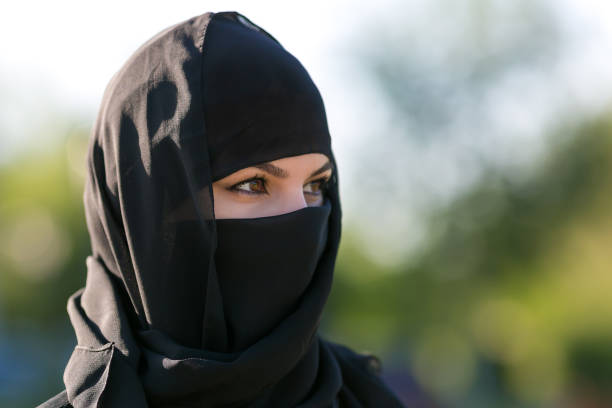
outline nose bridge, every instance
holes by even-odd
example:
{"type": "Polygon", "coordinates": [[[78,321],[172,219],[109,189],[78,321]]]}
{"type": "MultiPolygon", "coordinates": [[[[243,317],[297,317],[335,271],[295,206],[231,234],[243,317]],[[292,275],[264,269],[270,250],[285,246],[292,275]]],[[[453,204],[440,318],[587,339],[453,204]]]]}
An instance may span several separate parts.
{"type": "Polygon", "coordinates": [[[285,193],[281,199],[282,201],[282,213],[287,213],[299,210],[308,206],[305,199],[304,195],[303,190],[300,185],[300,188],[295,188],[290,190],[285,193]]]}

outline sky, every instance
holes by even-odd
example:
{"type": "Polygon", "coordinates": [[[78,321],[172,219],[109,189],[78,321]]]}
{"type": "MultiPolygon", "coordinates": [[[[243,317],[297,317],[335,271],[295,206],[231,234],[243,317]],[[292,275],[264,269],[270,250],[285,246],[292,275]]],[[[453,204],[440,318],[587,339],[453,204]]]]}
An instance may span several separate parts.
{"type": "Polygon", "coordinates": [[[96,107],[105,85],[110,77],[138,46],[165,27],[207,11],[237,10],[272,32],[277,33],[287,48],[297,50],[300,57],[307,63],[318,57],[318,52],[327,37],[333,37],[334,26],[331,20],[339,14],[337,10],[343,3],[336,3],[322,14],[323,7],[313,7],[296,4],[290,7],[288,2],[210,1],[186,1],[174,2],[170,8],[168,2],[119,1],[89,2],[60,0],[52,2],[17,2],[8,13],[4,12],[0,26],[1,44],[0,61],[3,71],[19,81],[29,81],[33,79],[46,84],[51,91],[61,94],[62,103],[89,110],[96,107]]]}
{"type": "Polygon", "coordinates": [[[31,136],[24,135],[24,125],[32,126],[33,121],[45,123],[47,117],[59,113],[91,120],[95,115],[105,87],[111,77],[138,46],[166,27],[207,11],[237,10],[271,33],[306,66],[325,97],[336,92],[334,73],[328,73],[334,64],[329,60],[335,44],[340,43],[369,12],[368,6],[348,7],[349,1],[324,2],[208,1],[182,1],[174,3],[154,1],[119,1],[91,2],[61,0],[50,2],[37,1],[14,2],[10,9],[5,9],[0,17],[0,129],[4,149],[0,149],[0,161],[12,152],[21,150],[30,140],[31,136]]]}
{"type": "MultiPolygon", "coordinates": [[[[238,10],[276,36],[288,50],[294,53],[308,69],[321,90],[332,115],[338,114],[340,119],[351,110],[343,107],[351,103],[350,98],[335,96],[343,91],[334,84],[347,82],[338,79],[352,75],[333,61],[337,50],[350,41],[364,24],[379,20],[392,22],[393,11],[400,7],[408,10],[408,14],[418,15],[423,8],[424,1],[379,0],[375,2],[324,1],[318,0],[306,2],[271,1],[199,1],[185,0],[173,3],[154,1],[123,1],[87,2],[71,0],[14,2],[10,7],[5,7],[0,18],[0,86],[4,91],[3,105],[13,105],[0,116],[3,123],[16,122],[18,128],[21,124],[20,111],[28,111],[30,106],[49,105],[59,111],[74,112],[90,117],[94,115],[106,84],[112,75],[138,46],[163,28],[206,11],[238,10]],[[6,95],[13,100],[6,103],[6,95]]],[[[555,3],[575,31],[591,31],[601,44],[612,44],[612,3],[606,0],[562,0],[555,3]]],[[[337,123],[330,120],[332,126],[342,126],[337,123]]],[[[594,45],[596,53],[602,45],[594,45]]]]}

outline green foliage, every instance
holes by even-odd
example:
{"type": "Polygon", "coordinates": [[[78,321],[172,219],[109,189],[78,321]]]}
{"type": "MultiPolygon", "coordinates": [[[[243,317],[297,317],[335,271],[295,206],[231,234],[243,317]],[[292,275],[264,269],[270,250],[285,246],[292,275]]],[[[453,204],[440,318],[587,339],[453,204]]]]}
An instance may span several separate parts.
{"type": "Polygon", "coordinates": [[[330,304],[332,310],[326,328],[351,344],[383,352],[391,346],[401,349],[410,357],[412,369],[419,381],[442,401],[465,401],[478,385],[478,361],[498,365],[503,387],[498,401],[514,398],[536,406],[581,394],[583,387],[591,395],[607,395],[612,386],[609,345],[612,340],[612,309],[608,300],[612,289],[612,259],[609,255],[612,238],[612,122],[605,118],[567,131],[551,145],[550,152],[529,175],[520,177],[495,171],[484,172],[485,176],[467,192],[431,217],[428,244],[422,253],[404,265],[382,267],[369,262],[357,245],[348,240],[340,254],[336,284],[330,304]]]}
{"type": "Polygon", "coordinates": [[[0,295],[0,319],[9,324],[27,321],[43,326],[48,325],[52,326],[66,319],[65,307],[67,296],[84,283],[84,260],[89,251],[89,244],[81,201],[82,191],[82,174],[84,170],[84,148],[87,136],[83,131],[70,134],[61,148],[15,159],[0,169],[0,195],[3,199],[0,204],[0,295]]]}

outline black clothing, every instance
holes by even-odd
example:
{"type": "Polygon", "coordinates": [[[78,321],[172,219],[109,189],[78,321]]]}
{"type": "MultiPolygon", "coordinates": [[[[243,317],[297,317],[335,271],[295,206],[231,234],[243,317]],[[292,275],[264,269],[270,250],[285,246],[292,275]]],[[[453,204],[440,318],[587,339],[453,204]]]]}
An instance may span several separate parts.
{"type": "Polygon", "coordinates": [[[328,201],[325,206],[308,208],[276,216],[250,219],[217,219],[217,248],[215,254],[215,260],[227,329],[227,341],[223,351],[230,352],[244,350],[272,331],[297,309],[299,301],[311,282],[327,240],[327,226],[331,206],[328,201]]]}
{"type": "Polygon", "coordinates": [[[325,205],[276,216],[246,220],[214,220],[212,182],[250,165],[312,152],[325,154],[334,162],[323,104],[319,92],[302,65],[271,36],[236,12],[206,13],[169,28],[144,44],[112,79],[106,91],[94,129],[88,154],[88,177],[83,197],[93,253],[87,260],[87,285],[69,298],[68,311],[78,342],[64,373],[65,392],[43,406],[106,407],[389,407],[402,406],[371,370],[376,361],[318,338],[317,329],[331,286],[340,233],[340,204],[336,179],[330,184],[325,205]]]}

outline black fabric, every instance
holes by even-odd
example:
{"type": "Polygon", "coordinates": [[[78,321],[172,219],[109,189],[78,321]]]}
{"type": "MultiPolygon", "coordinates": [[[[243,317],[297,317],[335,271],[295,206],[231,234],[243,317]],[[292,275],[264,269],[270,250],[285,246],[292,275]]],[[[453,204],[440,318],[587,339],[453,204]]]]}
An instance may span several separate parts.
{"type": "Polygon", "coordinates": [[[78,342],[64,372],[67,400],[75,407],[331,407],[388,407],[401,406],[374,374],[366,369],[368,359],[321,340],[316,333],[330,289],[340,236],[341,211],[336,178],[330,185],[325,206],[272,217],[248,220],[215,220],[211,184],[215,180],[249,165],[311,152],[324,153],[334,162],[323,104],[319,92],[300,63],[271,36],[236,12],[207,13],[166,29],[141,47],[111,80],[104,97],[90,143],[84,201],[93,254],[87,259],[87,284],[69,299],[68,311],[78,342]],[[276,261],[264,255],[252,263],[231,254],[255,237],[259,238],[258,250],[287,252],[276,261]]]}
{"type": "Polygon", "coordinates": [[[331,155],[330,138],[322,100],[316,87],[299,61],[281,47],[278,42],[260,29],[238,14],[225,14],[223,18],[214,18],[207,30],[204,46],[203,93],[212,175],[213,181],[249,165],[269,161],[280,157],[315,152],[331,155]],[[250,25],[235,24],[238,19],[250,25]]]}
{"type": "Polygon", "coordinates": [[[227,327],[228,338],[226,352],[240,351],[247,348],[269,333],[296,309],[313,276],[327,240],[327,223],[331,207],[328,202],[325,206],[305,208],[301,210],[277,216],[251,219],[225,219],[217,220],[217,232],[218,246],[215,254],[215,258],[227,327]]]}

